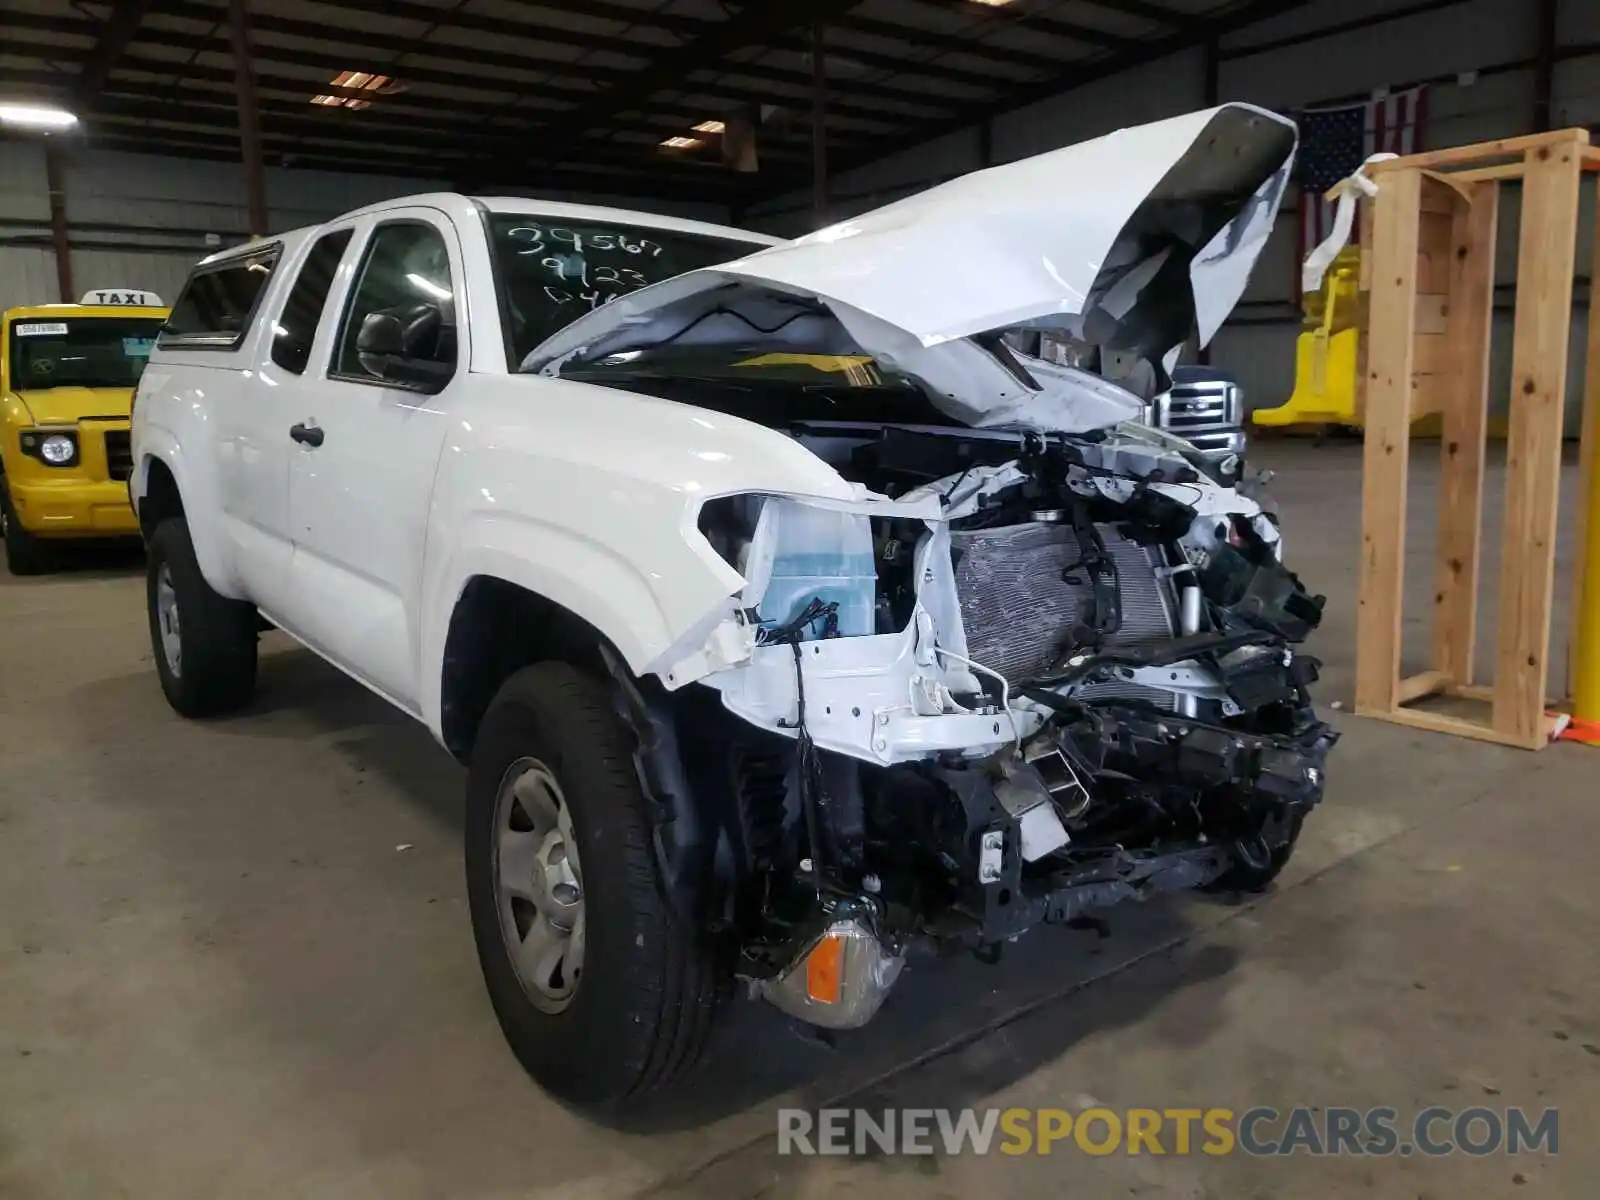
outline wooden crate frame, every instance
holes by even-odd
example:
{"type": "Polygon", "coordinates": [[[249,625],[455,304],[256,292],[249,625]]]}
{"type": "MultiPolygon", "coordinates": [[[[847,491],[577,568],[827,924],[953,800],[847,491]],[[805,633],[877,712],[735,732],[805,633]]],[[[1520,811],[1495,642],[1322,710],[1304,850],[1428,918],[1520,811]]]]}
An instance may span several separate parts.
{"type": "MultiPolygon", "coordinates": [[[[1367,169],[1379,188],[1364,217],[1363,287],[1370,289],[1366,343],[1362,536],[1357,644],[1356,712],[1413,727],[1532,749],[1548,744],[1566,719],[1546,712],[1559,486],[1580,188],[1584,171],[1600,171],[1600,155],[1583,129],[1573,129],[1423,153],[1374,164],[1367,169]],[[1499,185],[1510,179],[1522,181],[1522,198],[1495,675],[1491,686],[1474,684],[1474,668],[1499,185]],[[1442,417],[1441,469],[1430,669],[1406,678],[1401,673],[1409,434],[1412,418],[1436,412],[1442,417]],[[1444,694],[1488,705],[1487,719],[1408,708],[1423,697],[1444,694]]],[[[1600,431],[1600,375],[1591,361],[1584,401],[1582,495],[1588,495],[1600,431]]],[[[1590,304],[1589,345],[1600,348],[1600,304],[1590,304]]],[[[1583,587],[1582,529],[1574,579],[1583,587]]],[[[1600,281],[1600,234],[1597,229],[1595,276],[1600,281]]]]}

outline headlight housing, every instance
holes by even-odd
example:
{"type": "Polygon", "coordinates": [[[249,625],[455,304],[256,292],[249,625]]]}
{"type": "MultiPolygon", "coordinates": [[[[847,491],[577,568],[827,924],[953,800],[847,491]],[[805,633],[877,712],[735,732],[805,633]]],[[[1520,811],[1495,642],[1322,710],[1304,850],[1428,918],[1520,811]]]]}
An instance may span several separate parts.
{"type": "Polygon", "coordinates": [[[50,467],[66,468],[76,465],[79,460],[79,450],[77,436],[74,431],[58,431],[37,430],[25,432],[21,435],[21,451],[50,467]]]}

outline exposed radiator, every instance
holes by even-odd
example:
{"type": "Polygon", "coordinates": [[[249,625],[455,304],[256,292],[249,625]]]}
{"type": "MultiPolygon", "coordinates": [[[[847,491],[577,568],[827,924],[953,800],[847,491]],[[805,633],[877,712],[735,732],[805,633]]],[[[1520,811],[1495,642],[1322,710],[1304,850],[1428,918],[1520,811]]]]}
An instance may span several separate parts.
{"type": "MultiPolygon", "coordinates": [[[[955,580],[970,656],[1015,684],[1043,674],[1068,648],[1067,637],[1092,595],[1087,571],[1072,572],[1076,585],[1062,578],[1082,556],[1070,525],[1040,522],[990,529],[951,532],[955,580]]],[[[1122,536],[1113,525],[1096,527],[1117,569],[1122,611],[1122,628],[1110,642],[1116,645],[1142,645],[1175,637],[1178,622],[1170,586],[1157,571],[1163,562],[1158,549],[1144,547],[1122,536]]],[[[1111,683],[1101,687],[1126,691],[1133,685],[1111,683]]],[[[1165,698],[1166,694],[1142,688],[1139,692],[1153,691],[1149,699],[1165,698]]]]}

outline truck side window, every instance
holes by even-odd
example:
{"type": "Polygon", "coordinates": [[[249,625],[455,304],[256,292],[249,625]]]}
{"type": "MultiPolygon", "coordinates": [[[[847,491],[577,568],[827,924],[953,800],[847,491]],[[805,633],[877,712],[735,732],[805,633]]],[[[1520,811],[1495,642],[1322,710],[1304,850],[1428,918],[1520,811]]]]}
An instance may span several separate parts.
{"type": "Polygon", "coordinates": [[[257,305],[281,252],[281,243],[273,243],[241,255],[195,268],[165,322],[157,344],[163,348],[227,350],[237,348],[248,330],[257,305]]]}
{"type": "Polygon", "coordinates": [[[415,221],[397,221],[378,226],[373,233],[343,320],[333,362],[333,374],[352,380],[376,380],[360,363],[357,352],[357,340],[364,318],[376,311],[394,311],[406,325],[416,324],[429,307],[438,311],[439,319],[429,324],[436,334],[411,350],[417,357],[453,366],[456,360],[454,297],[447,247],[442,236],[433,225],[415,221]]]}
{"type": "Polygon", "coordinates": [[[305,258],[277,322],[270,356],[276,364],[296,374],[303,374],[308,363],[315,335],[335,273],[352,236],[352,230],[344,229],[326,234],[317,240],[305,258]]]}

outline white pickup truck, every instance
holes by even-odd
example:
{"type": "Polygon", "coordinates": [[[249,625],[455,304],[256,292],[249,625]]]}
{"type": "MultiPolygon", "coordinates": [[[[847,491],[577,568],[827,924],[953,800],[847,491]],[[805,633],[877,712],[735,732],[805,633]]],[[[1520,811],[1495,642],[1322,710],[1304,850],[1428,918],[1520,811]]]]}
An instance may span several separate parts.
{"type": "Polygon", "coordinates": [[[1280,870],[1321,787],[1332,734],[1310,707],[1315,662],[1294,651],[1322,610],[1281,563],[1277,522],[1179,440],[1138,424],[1142,400],[1090,373],[1016,353],[1001,331],[1047,327],[1172,366],[1181,342],[1208,339],[1240,296],[1283,194],[1296,142],[1291,124],[1237,104],[1130,130],[968,177],[793,242],[647,214],[511,199],[417,195],[212,256],[195,269],[159,339],[137,391],[130,490],[149,549],[149,622],[162,689],[178,712],[199,718],[245,704],[255,683],[258,628],[274,625],[423,723],[468,769],[465,857],[472,922],[488,991],[510,1044],[537,1081],[572,1102],[612,1108],[676,1078],[697,1056],[716,1003],[735,979],[802,1020],[841,1029],[871,1018],[912,950],[963,945],[988,956],[1029,927],[1165,888],[1261,888],[1280,870]]]}

